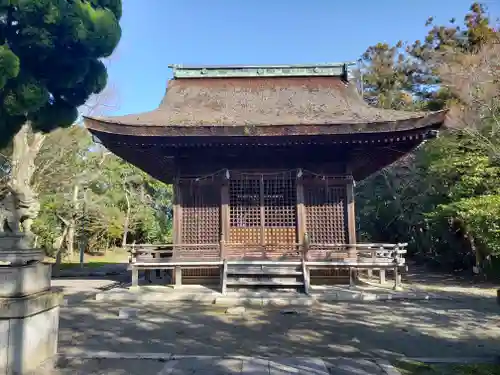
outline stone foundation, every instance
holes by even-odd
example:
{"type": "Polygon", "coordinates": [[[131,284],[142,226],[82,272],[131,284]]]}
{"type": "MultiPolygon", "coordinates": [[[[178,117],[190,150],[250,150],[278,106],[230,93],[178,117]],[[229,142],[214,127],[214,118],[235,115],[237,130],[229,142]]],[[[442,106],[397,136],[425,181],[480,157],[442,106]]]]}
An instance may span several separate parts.
{"type": "Polygon", "coordinates": [[[36,369],[42,363],[54,357],[57,351],[58,328],[59,322],[59,307],[63,294],[55,290],[50,290],[23,297],[6,297],[0,298],[0,375],[26,374],[36,369]]]}

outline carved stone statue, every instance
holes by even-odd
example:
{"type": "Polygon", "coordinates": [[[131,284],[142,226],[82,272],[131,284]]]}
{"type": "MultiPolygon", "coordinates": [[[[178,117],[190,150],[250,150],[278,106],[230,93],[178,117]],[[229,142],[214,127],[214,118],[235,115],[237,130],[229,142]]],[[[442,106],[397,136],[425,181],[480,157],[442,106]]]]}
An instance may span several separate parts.
{"type": "Polygon", "coordinates": [[[4,231],[15,233],[23,232],[28,235],[32,234],[31,229],[33,221],[39,213],[40,207],[39,203],[34,194],[28,193],[15,193],[11,191],[0,200],[0,232],[6,232],[4,231]]]}
{"type": "Polygon", "coordinates": [[[11,232],[15,233],[20,232],[20,219],[18,215],[16,208],[14,196],[9,192],[0,202],[0,230],[3,232],[11,232]]]}

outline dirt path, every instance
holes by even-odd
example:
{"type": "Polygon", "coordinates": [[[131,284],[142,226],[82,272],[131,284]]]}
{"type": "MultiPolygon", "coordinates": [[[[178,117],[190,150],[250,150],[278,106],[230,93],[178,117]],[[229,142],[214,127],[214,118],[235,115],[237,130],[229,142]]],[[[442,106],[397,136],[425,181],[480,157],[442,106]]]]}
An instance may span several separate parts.
{"type": "Polygon", "coordinates": [[[470,278],[462,277],[455,275],[432,271],[423,266],[409,262],[409,270],[404,279],[406,286],[413,289],[432,292],[438,292],[442,294],[446,294],[452,297],[475,297],[492,298],[496,297],[497,290],[500,286],[492,283],[483,282],[479,283],[470,278]]]}

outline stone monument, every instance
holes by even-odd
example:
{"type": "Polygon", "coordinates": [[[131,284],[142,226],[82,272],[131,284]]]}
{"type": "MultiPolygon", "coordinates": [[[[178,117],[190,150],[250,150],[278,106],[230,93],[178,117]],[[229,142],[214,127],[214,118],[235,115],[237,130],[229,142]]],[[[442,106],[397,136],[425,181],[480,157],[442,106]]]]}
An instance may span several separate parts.
{"type": "Polygon", "coordinates": [[[33,236],[29,230],[31,219],[26,227],[20,228],[20,221],[16,214],[15,207],[6,207],[4,199],[3,209],[0,215],[0,363],[0,374],[24,374],[32,371],[48,360],[55,357],[57,350],[59,315],[59,308],[62,298],[62,294],[51,287],[51,265],[42,263],[44,255],[42,250],[31,248],[33,236]],[[9,227],[9,231],[4,231],[5,227],[9,227]]]}

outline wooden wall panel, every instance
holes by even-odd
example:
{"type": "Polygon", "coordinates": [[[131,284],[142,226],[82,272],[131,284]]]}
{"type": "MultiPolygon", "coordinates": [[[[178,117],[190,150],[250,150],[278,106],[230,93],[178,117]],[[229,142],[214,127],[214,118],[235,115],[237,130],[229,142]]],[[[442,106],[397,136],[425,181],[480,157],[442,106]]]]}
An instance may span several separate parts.
{"type": "Polygon", "coordinates": [[[221,207],[221,195],[220,184],[210,180],[200,181],[180,182],[182,208],[180,244],[200,245],[198,246],[180,247],[176,249],[176,254],[180,259],[189,257],[196,259],[197,256],[200,260],[218,259],[220,255],[219,243],[221,236],[221,221],[220,217],[221,207]]]}
{"type": "Polygon", "coordinates": [[[328,180],[322,181],[313,180],[305,183],[304,187],[306,214],[306,228],[309,238],[311,244],[345,244],[347,240],[346,203],[346,190],[345,185],[330,184],[328,180]]]}

